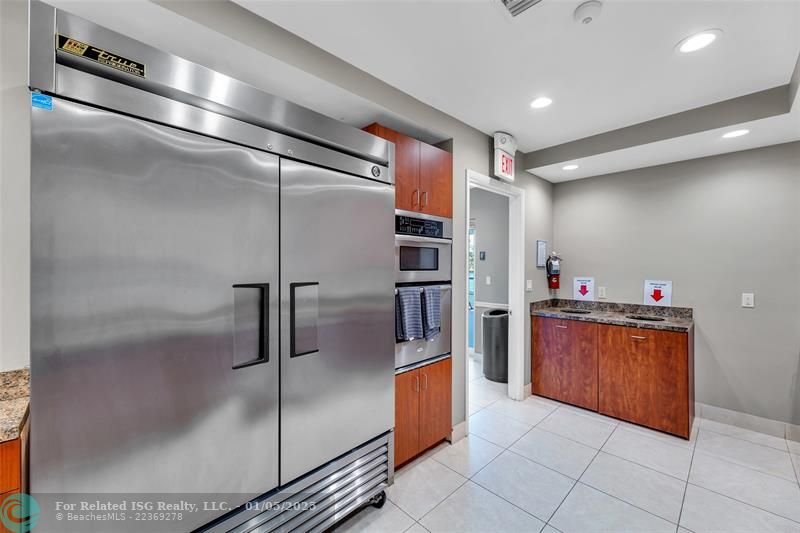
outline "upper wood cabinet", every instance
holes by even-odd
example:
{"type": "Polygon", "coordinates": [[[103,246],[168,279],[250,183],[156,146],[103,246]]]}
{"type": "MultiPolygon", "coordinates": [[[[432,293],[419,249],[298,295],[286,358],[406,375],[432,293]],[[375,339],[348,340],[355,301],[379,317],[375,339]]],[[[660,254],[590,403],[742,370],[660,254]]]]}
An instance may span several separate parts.
{"type": "Polygon", "coordinates": [[[693,330],[685,333],[600,324],[598,345],[599,363],[599,412],[684,437],[689,438],[694,415],[693,330]]]}
{"type": "Polygon", "coordinates": [[[597,330],[599,324],[536,316],[532,321],[532,393],[593,410],[598,409],[597,352],[597,330]]]}
{"type": "Polygon", "coordinates": [[[451,358],[443,360],[412,370],[395,375],[395,426],[394,430],[395,452],[395,466],[402,465],[429,448],[448,438],[452,429],[451,409],[452,405],[452,373],[451,358]]]}
{"type": "Polygon", "coordinates": [[[365,131],[394,143],[395,147],[395,168],[396,208],[411,211],[415,211],[443,217],[452,218],[452,155],[446,151],[395,131],[379,124],[374,123],[364,128],[365,131]]]}

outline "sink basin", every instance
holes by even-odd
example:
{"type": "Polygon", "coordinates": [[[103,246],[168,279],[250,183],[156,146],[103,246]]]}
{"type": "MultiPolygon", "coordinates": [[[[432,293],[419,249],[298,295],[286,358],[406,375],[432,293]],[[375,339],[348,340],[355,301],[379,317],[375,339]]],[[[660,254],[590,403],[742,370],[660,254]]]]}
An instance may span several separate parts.
{"type": "Polygon", "coordinates": [[[644,315],[628,315],[627,318],[637,320],[657,322],[661,322],[666,320],[665,319],[660,317],[644,315]]]}
{"type": "Polygon", "coordinates": [[[588,310],[574,309],[561,309],[560,312],[572,314],[589,314],[592,312],[588,310]]]}

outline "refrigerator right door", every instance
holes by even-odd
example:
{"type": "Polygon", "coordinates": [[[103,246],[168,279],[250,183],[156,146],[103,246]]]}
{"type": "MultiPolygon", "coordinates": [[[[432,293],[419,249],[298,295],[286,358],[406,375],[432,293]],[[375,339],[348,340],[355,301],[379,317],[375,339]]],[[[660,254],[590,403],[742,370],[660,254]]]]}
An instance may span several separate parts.
{"type": "Polygon", "coordinates": [[[394,414],[394,295],[394,186],[301,163],[282,159],[280,164],[281,180],[281,475],[282,485],[393,428],[394,414]]]}

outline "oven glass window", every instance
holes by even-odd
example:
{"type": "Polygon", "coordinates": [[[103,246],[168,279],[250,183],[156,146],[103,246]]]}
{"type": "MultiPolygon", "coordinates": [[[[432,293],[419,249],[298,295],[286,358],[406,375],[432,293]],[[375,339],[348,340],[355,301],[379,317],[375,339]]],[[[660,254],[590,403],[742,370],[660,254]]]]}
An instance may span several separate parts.
{"type": "Polygon", "coordinates": [[[439,248],[400,246],[400,271],[433,271],[438,270],[438,259],[439,248]]]}

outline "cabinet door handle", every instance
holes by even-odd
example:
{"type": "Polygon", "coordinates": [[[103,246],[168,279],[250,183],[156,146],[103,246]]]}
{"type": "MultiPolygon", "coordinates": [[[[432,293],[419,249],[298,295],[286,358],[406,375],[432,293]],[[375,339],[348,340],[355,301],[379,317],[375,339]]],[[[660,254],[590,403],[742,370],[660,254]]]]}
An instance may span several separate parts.
{"type": "Polygon", "coordinates": [[[423,373],[424,380],[422,390],[427,390],[428,388],[428,377],[426,373],[423,373]]]}
{"type": "Polygon", "coordinates": [[[648,337],[644,336],[631,335],[631,338],[635,340],[647,340],[647,338],[648,337]]]}
{"type": "Polygon", "coordinates": [[[422,202],[421,207],[426,207],[428,204],[427,200],[428,198],[428,193],[427,191],[423,191],[422,194],[422,202]]]}
{"type": "Polygon", "coordinates": [[[420,387],[419,376],[417,375],[414,376],[415,380],[415,385],[413,389],[414,392],[418,392],[420,391],[420,387]]]}
{"type": "Polygon", "coordinates": [[[563,325],[557,325],[554,327],[561,329],[568,329],[568,327],[563,325]]]}
{"type": "Polygon", "coordinates": [[[419,189],[415,189],[412,196],[412,205],[415,206],[419,205],[420,195],[419,193],[419,189]]]}

